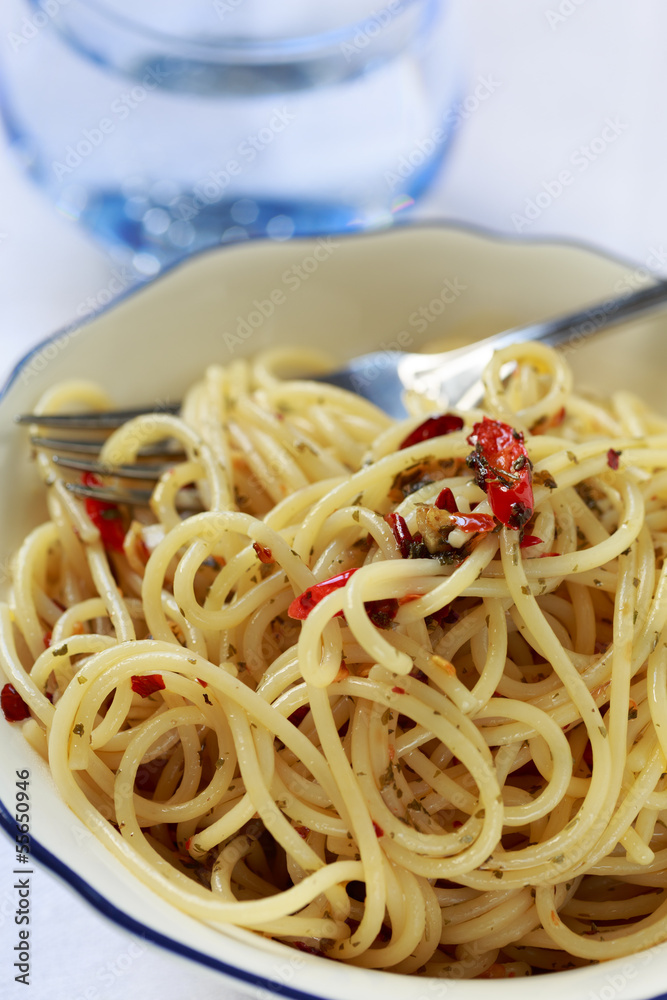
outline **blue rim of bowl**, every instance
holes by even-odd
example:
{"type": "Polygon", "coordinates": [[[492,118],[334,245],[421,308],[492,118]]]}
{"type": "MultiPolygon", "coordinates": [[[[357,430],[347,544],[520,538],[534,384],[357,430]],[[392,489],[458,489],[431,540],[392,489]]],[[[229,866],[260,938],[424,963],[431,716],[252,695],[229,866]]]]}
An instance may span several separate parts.
{"type": "MultiPolygon", "coordinates": [[[[170,952],[226,975],[231,978],[294,1000],[322,1000],[317,995],[295,989],[253,973],[245,969],[229,965],[220,959],[197,951],[147,926],[116,907],[88,883],[31,836],[30,847],[30,859],[35,858],[68,885],[103,916],[129,933],[157,945],[170,952]]],[[[6,810],[4,803],[0,802],[0,825],[13,840],[19,832],[14,820],[6,810]]]]}
{"type": "MultiPolygon", "coordinates": [[[[263,977],[193,949],[149,927],[120,910],[40,843],[31,836],[31,854],[60,878],[104,916],[122,928],[171,952],[245,983],[297,1000],[321,1000],[321,997],[263,977]]],[[[474,236],[496,243],[510,246],[527,245],[561,247],[584,251],[612,262],[638,270],[641,266],[583,241],[552,239],[544,236],[525,238],[455,221],[431,220],[412,222],[405,219],[386,229],[330,234],[346,240],[358,240],[365,237],[388,237],[406,230],[446,230],[474,236]]],[[[205,255],[215,254],[260,241],[269,244],[273,242],[260,234],[240,243],[232,243],[204,248],[166,267],[154,278],[131,287],[107,304],[78,321],[58,330],[38,343],[16,363],[0,387],[0,403],[18,378],[22,369],[49,344],[82,328],[149,286],[170,276],[172,271],[205,255]]],[[[13,841],[18,831],[14,819],[0,799],[0,826],[13,841]]],[[[304,242],[322,238],[325,234],[319,232],[312,234],[301,234],[288,242],[304,242]]],[[[654,1000],[662,1000],[667,994],[655,996],[654,1000]]]]}

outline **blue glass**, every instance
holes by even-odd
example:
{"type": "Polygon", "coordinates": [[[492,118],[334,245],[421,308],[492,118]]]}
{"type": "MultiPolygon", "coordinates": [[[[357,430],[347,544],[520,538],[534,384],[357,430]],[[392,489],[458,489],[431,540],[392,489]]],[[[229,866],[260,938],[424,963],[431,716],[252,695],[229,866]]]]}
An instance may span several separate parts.
{"type": "Polygon", "coordinates": [[[44,188],[62,213],[80,221],[116,249],[116,256],[147,274],[195,249],[261,234],[280,240],[294,235],[384,225],[422,193],[439,168],[455,126],[454,108],[460,93],[459,34],[448,1],[439,0],[347,0],[328,3],[301,0],[29,0],[15,16],[2,72],[2,114],[11,142],[31,176],[44,188]]]}

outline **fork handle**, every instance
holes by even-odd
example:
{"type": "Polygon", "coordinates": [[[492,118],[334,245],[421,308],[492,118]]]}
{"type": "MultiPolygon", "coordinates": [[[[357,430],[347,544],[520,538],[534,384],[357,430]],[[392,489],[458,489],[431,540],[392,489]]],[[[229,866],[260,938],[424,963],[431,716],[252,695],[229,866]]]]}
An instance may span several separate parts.
{"type": "Polygon", "coordinates": [[[576,345],[605,328],[622,323],[667,303],[667,280],[659,280],[653,284],[629,295],[613,298],[555,319],[540,322],[501,333],[485,339],[479,345],[488,344],[497,350],[514,343],[530,340],[542,342],[555,347],[567,342],[576,345]]]}

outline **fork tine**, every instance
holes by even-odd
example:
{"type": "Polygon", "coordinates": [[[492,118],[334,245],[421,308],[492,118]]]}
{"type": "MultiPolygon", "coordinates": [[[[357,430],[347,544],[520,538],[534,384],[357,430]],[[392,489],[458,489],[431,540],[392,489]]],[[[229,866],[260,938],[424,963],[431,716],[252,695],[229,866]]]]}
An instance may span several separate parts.
{"type": "Polygon", "coordinates": [[[42,415],[36,414],[25,414],[17,415],[14,419],[17,424],[34,424],[48,428],[77,430],[84,429],[98,430],[115,429],[134,417],[159,413],[175,414],[179,412],[181,403],[167,403],[156,408],[151,406],[100,412],[75,414],[70,413],[42,415]]]}
{"type": "Polygon", "coordinates": [[[147,489],[128,489],[124,490],[105,486],[94,487],[68,481],[65,485],[67,490],[80,497],[115,503],[144,506],[148,505],[153,491],[147,489]]]}
{"type": "MultiPolygon", "coordinates": [[[[145,489],[126,489],[110,488],[103,486],[87,486],[82,484],[67,482],[64,486],[76,496],[84,498],[91,498],[116,504],[125,504],[131,506],[148,506],[153,490],[145,489]]],[[[176,500],[178,508],[184,510],[202,510],[201,500],[196,490],[186,490],[179,491],[176,500]]]]}
{"type": "MultiPolygon", "coordinates": [[[[33,436],[30,440],[32,445],[37,448],[43,448],[57,452],[65,452],[71,454],[97,455],[105,439],[91,441],[74,439],[33,436]]],[[[142,448],[137,454],[141,457],[155,457],[164,456],[176,459],[184,454],[183,450],[170,439],[142,448]]]]}
{"type": "Polygon", "coordinates": [[[113,466],[94,460],[68,458],[55,454],[51,460],[60,467],[82,472],[91,472],[98,475],[151,481],[159,479],[162,474],[173,466],[168,464],[138,465],[126,465],[113,466]]]}

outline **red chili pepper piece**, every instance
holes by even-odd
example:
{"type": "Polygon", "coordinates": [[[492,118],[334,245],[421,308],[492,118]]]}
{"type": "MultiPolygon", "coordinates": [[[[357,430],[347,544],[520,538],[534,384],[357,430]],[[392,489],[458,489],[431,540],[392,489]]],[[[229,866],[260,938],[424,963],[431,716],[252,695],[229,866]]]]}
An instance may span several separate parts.
{"type": "Polygon", "coordinates": [[[373,820],[373,826],[375,834],[379,838],[384,836],[384,831],[377,822],[373,820]]]}
{"type": "MultiPolygon", "coordinates": [[[[88,496],[85,501],[85,506],[88,516],[100,533],[101,539],[105,549],[115,551],[122,552],[125,535],[125,531],[123,526],[119,509],[117,505],[96,499],[88,496]]],[[[82,477],[83,484],[87,486],[102,486],[101,480],[93,473],[85,472],[82,477]]]]}
{"type": "Polygon", "coordinates": [[[200,678],[195,678],[198,683],[203,687],[207,687],[208,686],[208,682],[200,678]]]}
{"type": "Polygon", "coordinates": [[[467,514],[459,512],[453,492],[450,488],[446,487],[440,491],[433,505],[438,509],[447,511],[451,516],[450,524],[466,533],[485,532],[493,531],[496,525],[495,519],[491,515],[471,513],[467,514]]]}
{"type": "Polygon", "coordinates": [[[539,435],[544,434],[550,429],[558,427],[564,421],[566,414],[565,407],[561,407],[558,411],[550,416],[546,416],[540,419],[531,429],[531,433],[539,435]]]}
{"type": "Polygon", "coordinates": [[[524,536],[520,543],[520,548],[526,548],[531,547],[538,544],[542,544],[543,540],[536,536],[529,534],[524,536]]]}
{"type": "Polygon", "coordinates": [[[452,609],[452,604],[447,604],[442,608],[428,615],[426,619],[427,623],[433,621],[443,628],[445,624],[452,624],[458,621],[459,617],[458,613],[452,609]]]}
{"type": "Polygon", "coordinates": [[[471,435],[466,439],[475,449],[467,459],[468,464],[476,470],[476,483],[487,493],[494,515],[506,526],[518,530],[526,524],[532,515],[534,504],[532,485],[531,463],[525,447],[523,435],[508,425],[485,417],[482,422],[475,423],[471,435]]]}
{"type": "Polygon", "coordinates": [[[467,514],[457,512],[450,514],[451,522],[452,526],[466,533],[485,532],[493,531],[496,525],[496,520],[492,515],[472,513],[467,514]]]}
{"type": "Polygon", "coordinates": [[[51,645],[52,637],[52,631],[50,630],[44,633],[43,640],[45,648],[47,648],[51,645]]]}
{"type": "Polygon", "coordinates": [[[622,452],[614,449],[610,448],[607,453],[607,464],[611,469],[616,470],[619,468],[619,458],[622,452]]]}
{"type": "Polygon", "coordinates": [[[165,688],[165,683],[161,674],[154,674],[150,675],[133,675],[131,678],[131,687],[134,692],[145,698],[157,691],[165,688]]]}
{"type": "Polygon", "coordinates": [[[377,627],[381,629],[388,629],[396,616],[399,606],[397,598],[387,598],[378,600],[365,602],[364,607],[372,623],[377,627]]]}
{"type": "Polygon", "coordinates": [[[3,686],[0,696],[0,706],[5,718],[9,722],[14,722],[21,721],[30,717],[30,711],[27,705],[11,683],[7,683],[3,686]]]}
{"type": "Polygon", "coordinates": [[[398,603],[400,606],[418,599],[425,595],[421,593],[412,593],[404,596],[398,599],[398,603]]]}
{"type": "Polygon", "coordinates": [[[405,689],[399,686],[393,686],[392,688],[392,692],[399,694],[403,694],[405,693],[405,689]]]}
{"type": "Polygon", "coordinates": [[[443,436],[462,429],[464,425],[462,418],[454,414],[448,413],[443,415],[433,416],[428,418],[414,429],[400,444],[398,450],[402,450],[410,446],[436,437],[443,436]]]}
{"type": "Polygon", "coordinates": [[[437,509],[445,510],[450,513],[454,513],[458,512],[456,501],[453,493],[451,489],[445,486],[440,492],[436,498],[434,505],[437,509]]]}
{"type": "Polygon", "coordinates": [[[299,620],[305,620],[312,609],[325,597],[329,594],[345,586],[352,575],[357,571],[353,568],[314,585],[293,600],[288,609],[288,617],[299,620]]]}
{"type": "Polygon", "coordinates": [[[593,756],[592,747],[590,741],[588,741],[585,747],[582,755],[583,759],[590,769],[592,769],[593,763],[593,756]]]}
{"type": "Polygon", "coordinates": [[[260,561],[265,564],[272,564],[274,561],[271,549],[261,545],[257,542],[253,542],[253,547],[260,561]]]}
{"type": "Polygon", "coordinates": [[[291,946],[302,952],[320,957],[330,957],[322,953],[322,950],[316,948],[301,941],[296,940],[291,942],[291,946]]]}
{"type": "Polygon", "coordinates": [[[405,520],[400,514],[391,512],[385,516],[385,520],[391,528],[403,558],[408,558],[411,546],[414,540],[405,520]]]}
{"type": "MultiPolygon", "coordinates": [[[[325,597],[332,592],[345,586],[357,568],[353,568],[312,586],[305,591],[292,602],[288,609],[288,616],[297,620],[305,620],[314,607],[325,597]]],[[[384,629],[389,628],[398,611],[398,601],[394,598],[389,598],[366,602],[364,606],[369,617],[376,626],[384,629]]],[[[335,617],[343,617],[343,612],[339,611],[335,617]]]]}

